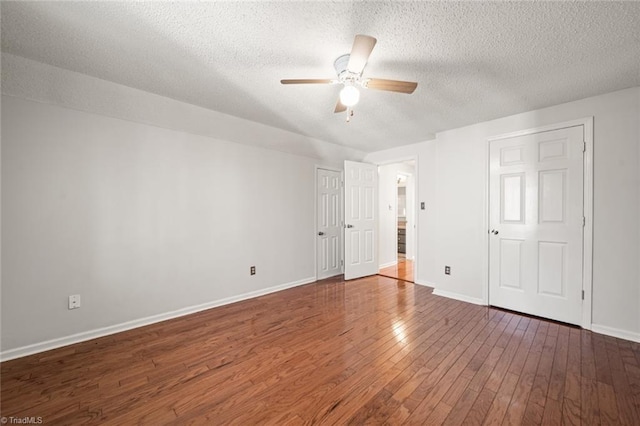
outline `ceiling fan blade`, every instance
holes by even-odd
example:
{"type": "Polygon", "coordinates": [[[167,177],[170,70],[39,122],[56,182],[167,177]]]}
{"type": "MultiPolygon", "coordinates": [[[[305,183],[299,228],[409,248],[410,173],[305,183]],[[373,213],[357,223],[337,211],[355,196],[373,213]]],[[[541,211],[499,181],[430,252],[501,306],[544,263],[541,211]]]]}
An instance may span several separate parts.
{"type": "Polygon", "coordinates": [[[347,108],[345,105],[341,103],[340,99],[338,99],[336,106],[334,110],[334,113],[338,113],[343,112],[347,110],[347,108]]]}
{"type": "Polygon", "coordinates": [[[336,80],[328,79],[283,79],[280,84],[332,84],[336,83],[336,80]]]}
{"type": "Polygon", "coordinates": [[[357,74],[361,74],[377,41],[374,37],[363,35],[356,35],[353,44],[347,68],[351,72],[357,74]]]}
{"type": "Polygon", "coordinates": [[[413,93],[419,83],[395,80],[381,79],[372,78],[366,80],[363,85],[365,87],[371,89],[396,92],[409,94],[413,93]]]}

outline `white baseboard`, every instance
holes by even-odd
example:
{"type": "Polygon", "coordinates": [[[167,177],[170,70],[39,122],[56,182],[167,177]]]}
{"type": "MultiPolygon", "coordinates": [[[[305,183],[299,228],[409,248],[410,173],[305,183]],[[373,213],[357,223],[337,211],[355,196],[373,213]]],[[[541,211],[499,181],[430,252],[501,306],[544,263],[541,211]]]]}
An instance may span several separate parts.
{"type": "Polygon", "coordinates": [[[394,261],[379,265],[379,269],[381,269],[396,265],[397,265],[397,261],[398,260],[394,261]]]}
{"type": "Polygon", "coordinates": [[[461,301],[473,304],[486,306],[486,303],[480,298],[476,298],[464,295],[457,293],[445,291],[437,289],[434,289],[433,294],[435,295],[444,297],[461,301]]]}
{"type": "Polygon", "coordinates": [[[125,331],[163,321],[184,316],[217,307],[253,298],[298,286],[311,283],[316,281],[315,277],[311,277],[304,279],[243,294],[180,309],[118,324],[71,335],[0,352],[0,361],[6,361],[50,350],[125,331]]]}
{"type": "Polygon", "coordinates": [[[591,324],[591,331],[609,336],[623,339],[640,343],[640,333],[631,332],[629,331],[606,326],[595,324],[591,324]]]}
{"type": "Polygon", "coordinates": [[[421,280],[416,279],[414,280],[414,284],[415,284],[432,288],[435,288],[435,285],[431,283],[421,280]]]}

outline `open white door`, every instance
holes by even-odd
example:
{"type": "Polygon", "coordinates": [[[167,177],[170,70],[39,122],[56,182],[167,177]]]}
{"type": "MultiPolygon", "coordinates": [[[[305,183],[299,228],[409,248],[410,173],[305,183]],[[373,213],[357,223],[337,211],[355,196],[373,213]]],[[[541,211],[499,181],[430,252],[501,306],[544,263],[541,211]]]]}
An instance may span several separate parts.
{"type": "Polygon", "coordinates": [[[345,193],[344,197],[345,203],[344,213],[345,217],[345,268],[344,275],[346,280],[377,274],[378,270],[377,237],[377,229],[378,225],[377,208],[378,174],[376,165],[349,161],[345,161],[345,181],[344,185],[345,193]]]}

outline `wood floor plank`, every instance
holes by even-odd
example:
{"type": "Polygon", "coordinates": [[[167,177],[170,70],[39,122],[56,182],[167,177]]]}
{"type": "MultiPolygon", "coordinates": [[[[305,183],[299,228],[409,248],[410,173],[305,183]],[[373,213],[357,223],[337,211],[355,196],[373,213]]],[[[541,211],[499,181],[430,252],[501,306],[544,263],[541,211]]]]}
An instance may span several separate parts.
{"type": "Polygon", "coordinates": [[[419,424],[436,425],[440,425],[444,423],[451,412],[453,408],[441,400],[427,418],[422,422],[418,419],[414,419],[406,424],[419,424]]]}
{"type": "Polygon", "coordinates": [[[378,276],[345,282],[338,277],[11,361],[0,363],[0,404],[3,416],[42,416],[45,424],[262,424],[285,425],[316,424],[586,424],[637,424],[640,412],[640,344],[604,336],[549,321],[435,296],[429,288],[391,278],[378,276]]]}
{"type": "Polygon", "coordinates": [[[405,401],[404,405],[408,405],[413,412],[407,421],[414,422],[429,416],[449,390],[458,377],[462,373],[476,353],[481,342],[475,340],[471,340],[469,336],[473,337],[472,330],[483,330],[487,328],[487,324],[479,323],[468,332],[462,342],[458,343],[452,351],[448,351],[447,355],[428,376],[420,384],[410,396],[405,401]],[[468,347],[462,344],[466,339],[468,343],[468,347]]]}
{"type": "Polygon", "coordinates": [[[541,420],[540,424],[545,425],[558,425],[563,424],[563,410],[562,412],[563,403],[554,399],[548,399],[545,404],[542,420],[541,420]]]}
{"type": "Polygon", "coordinates": [[[599,403],[597,380],[593,379],[583,378],[581,382],[581,419],[590,419],[589,421],[593,424],[600,424],[601,415],[599,403]]]}
{"type": "Polygon", "coordinates": [[[593,357],[595,364],[596,380],[600,383],[611,385],[613,383],[610,366],[608,362],[605,339],[604,338],[605,336],[595,334],[592,336],[593,346],[593,351],[594,355],[593,357]]]}
{"type": "Polygon", "coordinates": [[[574,402],[579,404],[581,391],[581,345],[580,330],[573,328],[569,330],[569,340],[568,344],[566,369],[564,389],[564,397],[568,398],[574,402]]]}
{"type": "Polygon", "coordinates": [[[519,379],[519,375],[507,372],[491,405],[486,416],[483,421],[483,424],[488,425],[502,425],[504,417],[508,409],[519,379]]]}
{"type": "Polygon", "coordinates": [[[446,425],[463,425],[466,417],[478,396],[478,392],[470,388],[466,388],[451,411],[445,420],[443,424],[446,425]]]}
{"type": "Polygon", "coordinates": [[[613,387],[609,384],[603,383],[598,381],[596,385],[597,387],[598,398],[600,417],[603,424],[613,425],[616,424],[620,424],[617,406],[616,396],[613,387]]]}
{"type": "MultiPolygon", "coordinates": [[[[408,420],[408,415],[415,411],[418,406],[426,399],[425,395],[430,395],[435,385],[449,369],[450,363],[456,361],[461,352],[468,354],[452,372],[451,377],[458,373],[465,364],[464,359],[468,359],[479,346],[479,342],[471,342],[474,335],[471,331],[483,328],[488,323],[470,321],[447,341],[445,345],[427,361],[417,374],[408,381],[394,394],[393,398],[402,403],[398,408],[387,420],[390,424],[399,424],[408,420]]],[[[439,394],[440,399],[448,388],[440,386],[441,393],[439,394]]],[[[437,403],[439,399],[434,398],[428,402],[433,405],[437,403]]],[[[479,318],[479,312],[475,310],[475,318],[479,318]]],[[[410,421],[418,421],[419,415],[410,421]]],[[[423,407],[424,411],[429,411],[429,407],[423,407]]]]}
{"type": "Polygon", "coordinates": [[[463,422],[463,424],[470,426],[481,425],[484,420],[487,416],[496,395],[494,392],[485,387],[478,395],[474,403],[463,422]]]}
{"type": "Polygon", "coordinates": [[[528,355],[532,347],[535,338],[538,332],[538,328],[544,323],[538,320],[532,320],[524,335],[523,339],[522,339],[515,355],[510,363],[507,371],[517,375],[519,375],[524,365],[528,355]]]}
{"type": "Polygon", "coordinates": [[[562,419],[561,424],[566,425],[579,425],[582,423],[581,416],[581,409],[580,404],[568,398],[564,398],[562,408],[562,419]]]}
{"type": "Polygon", "coordinates": [[[640,422],[640,411],[636,410],[635,402],[633,398],[633,391],[628,378],[617,340],[619,339],[609,339],[607,346],[607,356],[612,376],[612,382],[615,393],[618,411],[619,422],[624,425],[632,425],[637,422],[640,422]]]}
{"type": "MultiPolygon", "coordinates": [[[[405,366],[405,370],[409,369],[413,371],[417,371],[421,365],[428,361],[429,357],[436,354],[442,348],[443,344],[440,340],[450,329],[443,318],[440,321],[434,322],[430,328],[425,331],[424,335],[429,337],[421,342],[416,351],[418,355],[417,359],[408,355],[397,362],[399,368],[405,366]],[[402,362],[406,359],[412,360],[408,365],[402,362]]],[[[308,414],[317,411],[319,407],[333,407],[335,403],[333,399],[335,395],[342,392],[341,388],[336,389],[332,388],[323,389],[322,387],[312,392],[311,397],[302,402],[299,406],[303,412],[311,416],[306,418],[310,421],[313,415],[308,414]]],[[[450,314],[456,312],[446,304],[440,304],[438,308],[433,311],[435,315],[439,316],[444,310],[449,309],[450,314]]],[[[405,382],[397,376],[387,386],[392,391],[405,382]],[[397,383],[393,387],[390,385],[397,383]]],[[[393,406],[393,402],[387,407],[391,410],[393,406]]],[[[390,359],[392,362],[396,362],[393,355],[390,359]]],[[[416,343],[420,340],[416,338],[416,343]]]]}
{"type": "Polygon", "coordinates": [[[540,358],[525,410],[524,415],[524,422],[531,424],[539,424],[542,422],[552,370],[553,362],[557,345],[558,328],[557,324],[550,324],[546,338],[542,350],[540,358]]]}
{"type": "Polygon", "coordinates": [[[519,379],[510,402],[503,424],[507,425],[520,424],[524,416],[527,403],[534,381],[538,365],[542,352],[542,343],[546,340],[546,336],[548,328],[548,323],[542,322],[538,328],[531,347],[530,351],[527,356],[521,371],[519,374],[519,379]]]}
{"type": "MultiPolygon", "coordinates": [[[[479,330],[487,326],[490,321],[477,322],[470,321],[456,333],[428,363],[422,370],[424,374],[407,383],[408,387],[401,388],[398,393],[394,394],[394,398],[402,403],[399,407],[387,420],[390,424],[400,424],[406,421],[414,422],[425,418],[434,406],[438,404],[440,399],[448,389],[448,386],[442,384],[434,391],[435,386],[449,370],[451,366],[463,353],[467,352],[468,356],[472,355],[479,345],[478,341],[474,346],[469,336],[474,337],[472,330],[479,330]],[[417,408],[422,404],[422,413],[416,414],[417,408]],[[459,344],[464,341],[467,346],[459,344]],[[466,351],[471,347],[470,353],[466,351]],[[413,419],[408,418],[412,415],[413,419]]],[[[461,361],[452,372],[451,377],[458,373],[466,364],[461,361]]],[[[474,318],[479,318],[477,311],[474,318]]]]}
{"type": "Polygon", "coordinates": [[[520,345],[526,340],[524,337],[526,332],[532,325],[536,326],[537,323],[533,323],[527,318],[521,319],[526,321],[520,321],[512,335],[510,340],[486,382],[485,387],[495,393],[497,392],[509,368],[520,345]],[[521,324],[525,328],[520,328],[521,324]]]}
{"type": "Polygon", "coordinates": [[[570,329],[566,327],[561,327],[558,332],[557,341],[551,372],[549,379],[548,392],[546,397],[562,403],[565,394],[564,389],[567,373],[567,363],[569,347],[569,343],[570,329]]]}

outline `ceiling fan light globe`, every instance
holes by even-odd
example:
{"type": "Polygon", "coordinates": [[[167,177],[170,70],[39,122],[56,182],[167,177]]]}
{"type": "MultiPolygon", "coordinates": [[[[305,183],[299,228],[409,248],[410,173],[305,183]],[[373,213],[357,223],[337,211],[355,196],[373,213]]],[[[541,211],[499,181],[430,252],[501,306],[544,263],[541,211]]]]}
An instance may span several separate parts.
{"type": "Polygon", "coordinates": [[[340,92],[340,102],[347,107],[351,107],[357,104],[359,100],[360,94],[357,88],[353,86],[349,85],[344,87],[340,92]]]}

